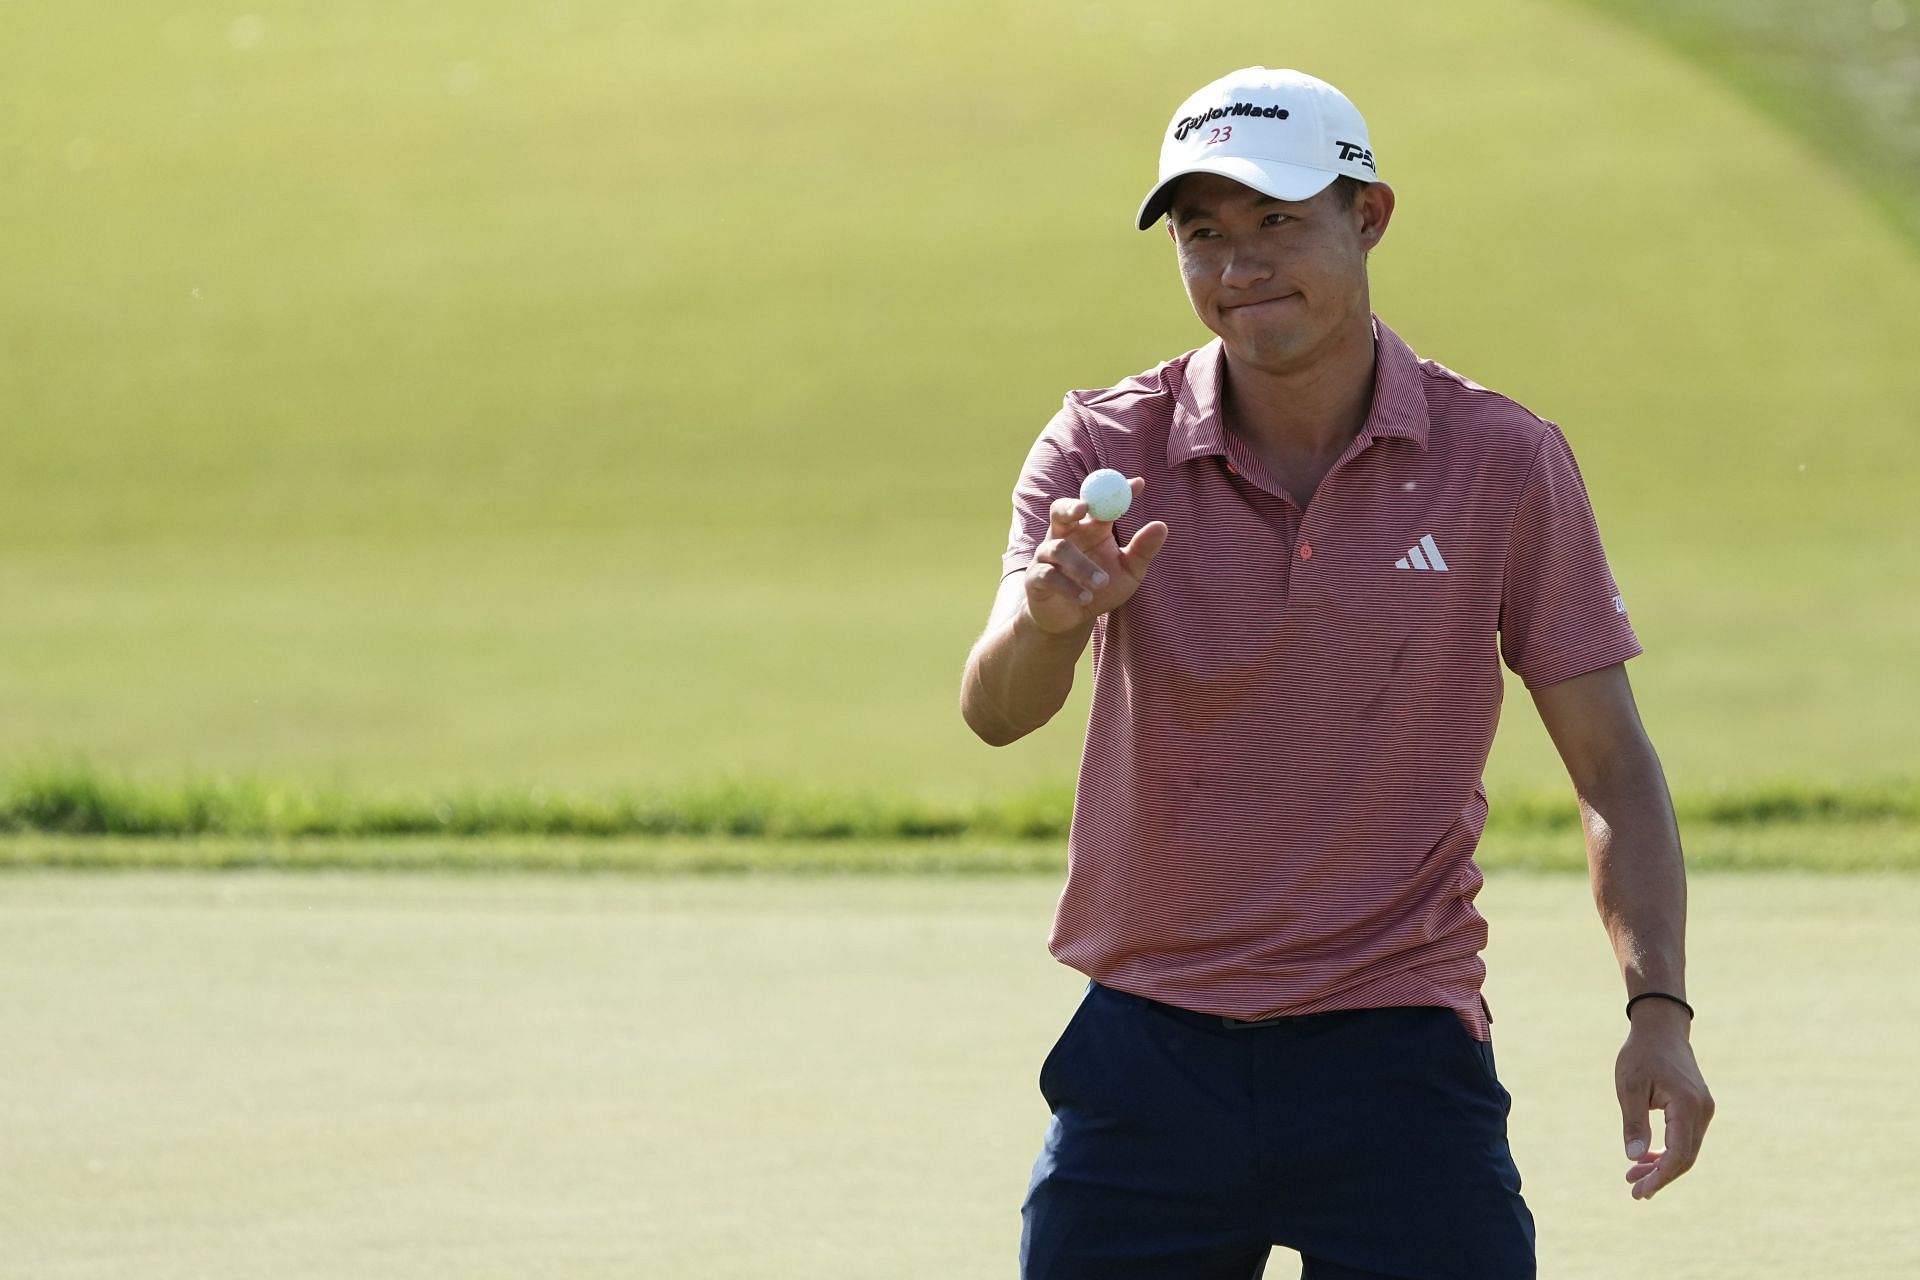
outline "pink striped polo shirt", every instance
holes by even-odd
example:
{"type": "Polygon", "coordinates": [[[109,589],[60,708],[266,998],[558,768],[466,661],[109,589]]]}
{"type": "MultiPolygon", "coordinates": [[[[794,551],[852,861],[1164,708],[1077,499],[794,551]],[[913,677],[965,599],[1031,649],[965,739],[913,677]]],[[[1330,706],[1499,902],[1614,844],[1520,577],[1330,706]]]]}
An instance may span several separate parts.
{"type": "Polygon", "coordinates": [[[1452,1007],[1476,1038],[1488,1039],[1490,1016],[1480,996],[1487,925],[1472,904],[1484,881],[1472,858],[1488,811],[1482,776],[1502,701],[1501,660],[1535,688],[1628,660],[1641,652],[1609,569],[1576,461],[1559,429],[1513,402],[1417,355],[1376,318],[1376,389],[1367,421],[1303,513],[1220,418],[1221,344],[1217,340],[1105,390],[1071,392],[1032,448],[1016,487],[1006,572],[1023,569],[1046,534],[1048,505],[1102,466],[1145,477],[1145,491],[1115,528],[1124,542],[1147,520],[1165,520],[1171,535],[1135,596],[1094,626],[1092,705],[1070,837],[1068,875],[1049,944],[1057,959],[1107,985],[1193,1010],[1249,1019],[1395,1004],[1452,1007]]]}

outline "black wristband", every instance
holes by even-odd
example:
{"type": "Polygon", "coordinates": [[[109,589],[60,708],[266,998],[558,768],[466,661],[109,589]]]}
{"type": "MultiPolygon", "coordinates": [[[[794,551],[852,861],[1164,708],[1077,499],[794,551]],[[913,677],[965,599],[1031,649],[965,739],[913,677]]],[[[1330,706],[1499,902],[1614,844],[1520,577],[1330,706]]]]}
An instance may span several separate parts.
{"type": "Polygon", "coordinates": [[[1630,1021],[1634,1004],[1642,1000],[1653,998],[1659,998],[1674,1002],[1682,1007],[1687,1013],[1689,1020],[1693,1019],[1695,1011],[1689,1003],[1677,996],[1669,993],[1654,991],[1642,993],[1631,998],[1626,1003],[1626,1014],[1630,1021]]]}

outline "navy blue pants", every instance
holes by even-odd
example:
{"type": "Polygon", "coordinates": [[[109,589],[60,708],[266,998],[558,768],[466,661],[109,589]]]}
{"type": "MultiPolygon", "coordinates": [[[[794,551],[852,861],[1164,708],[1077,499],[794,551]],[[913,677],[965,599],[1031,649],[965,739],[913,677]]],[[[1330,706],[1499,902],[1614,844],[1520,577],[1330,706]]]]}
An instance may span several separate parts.
{"type": "Polygon", "coordinates": [[[1533,1280],[1534,1227],[1504,1133],[1510,1098],[1497,1079],[1490,1045],[1474,1039],[1451,1009],[1421,1007],[1344,1011],[1241,1024],[1148,1001],[1094,983],[1041,1068],[1039,1087],[1054,1115],[1023,1208],[1021,1259],[1023,1280],[1255,1280],[1276,1243],[1303,1254],[1305,1280],[1533,1280]]]}

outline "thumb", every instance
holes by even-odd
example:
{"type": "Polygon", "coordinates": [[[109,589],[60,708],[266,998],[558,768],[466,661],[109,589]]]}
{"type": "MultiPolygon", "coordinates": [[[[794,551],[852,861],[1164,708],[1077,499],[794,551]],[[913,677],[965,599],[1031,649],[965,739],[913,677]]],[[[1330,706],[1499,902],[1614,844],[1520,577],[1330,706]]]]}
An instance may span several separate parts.
{"type": "Polygon", "coordinates": [[[1141,527],[1127,545],[1119,553],[1122,566],[1137,579],[1143,576],[1167,540],[1170,528],[1162,521],[1153,521],[1141,527]]]}
{"type": "Polygon", "coordinates": [[[1622,1080],[1617,1090],[1622,1113],[1625,1154],[1630,1159],[1639,1159],[1648,1151],[1651,1137],[1649,1092],[1643,1082],[1635,1080],[1622,1080]]]}

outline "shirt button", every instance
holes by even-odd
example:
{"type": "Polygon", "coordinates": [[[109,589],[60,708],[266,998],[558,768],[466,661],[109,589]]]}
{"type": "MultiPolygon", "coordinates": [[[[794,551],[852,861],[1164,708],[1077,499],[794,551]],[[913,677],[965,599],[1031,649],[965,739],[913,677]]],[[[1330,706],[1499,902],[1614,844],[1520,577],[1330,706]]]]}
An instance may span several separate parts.
{"type": "Polygon", "coordinates": [[[1239,474],[1237,467],[1230,461],[1226,463],[1226,469],[1230,475],[1238,476],[1239,474]]]}
{"type": "Polygon", "coordinates": [[[1303,542],[1300,547],[1299,554],[1300,558],[1304,560],[1311,559],[1313,554],[1311,545],[1303,542]]]}

